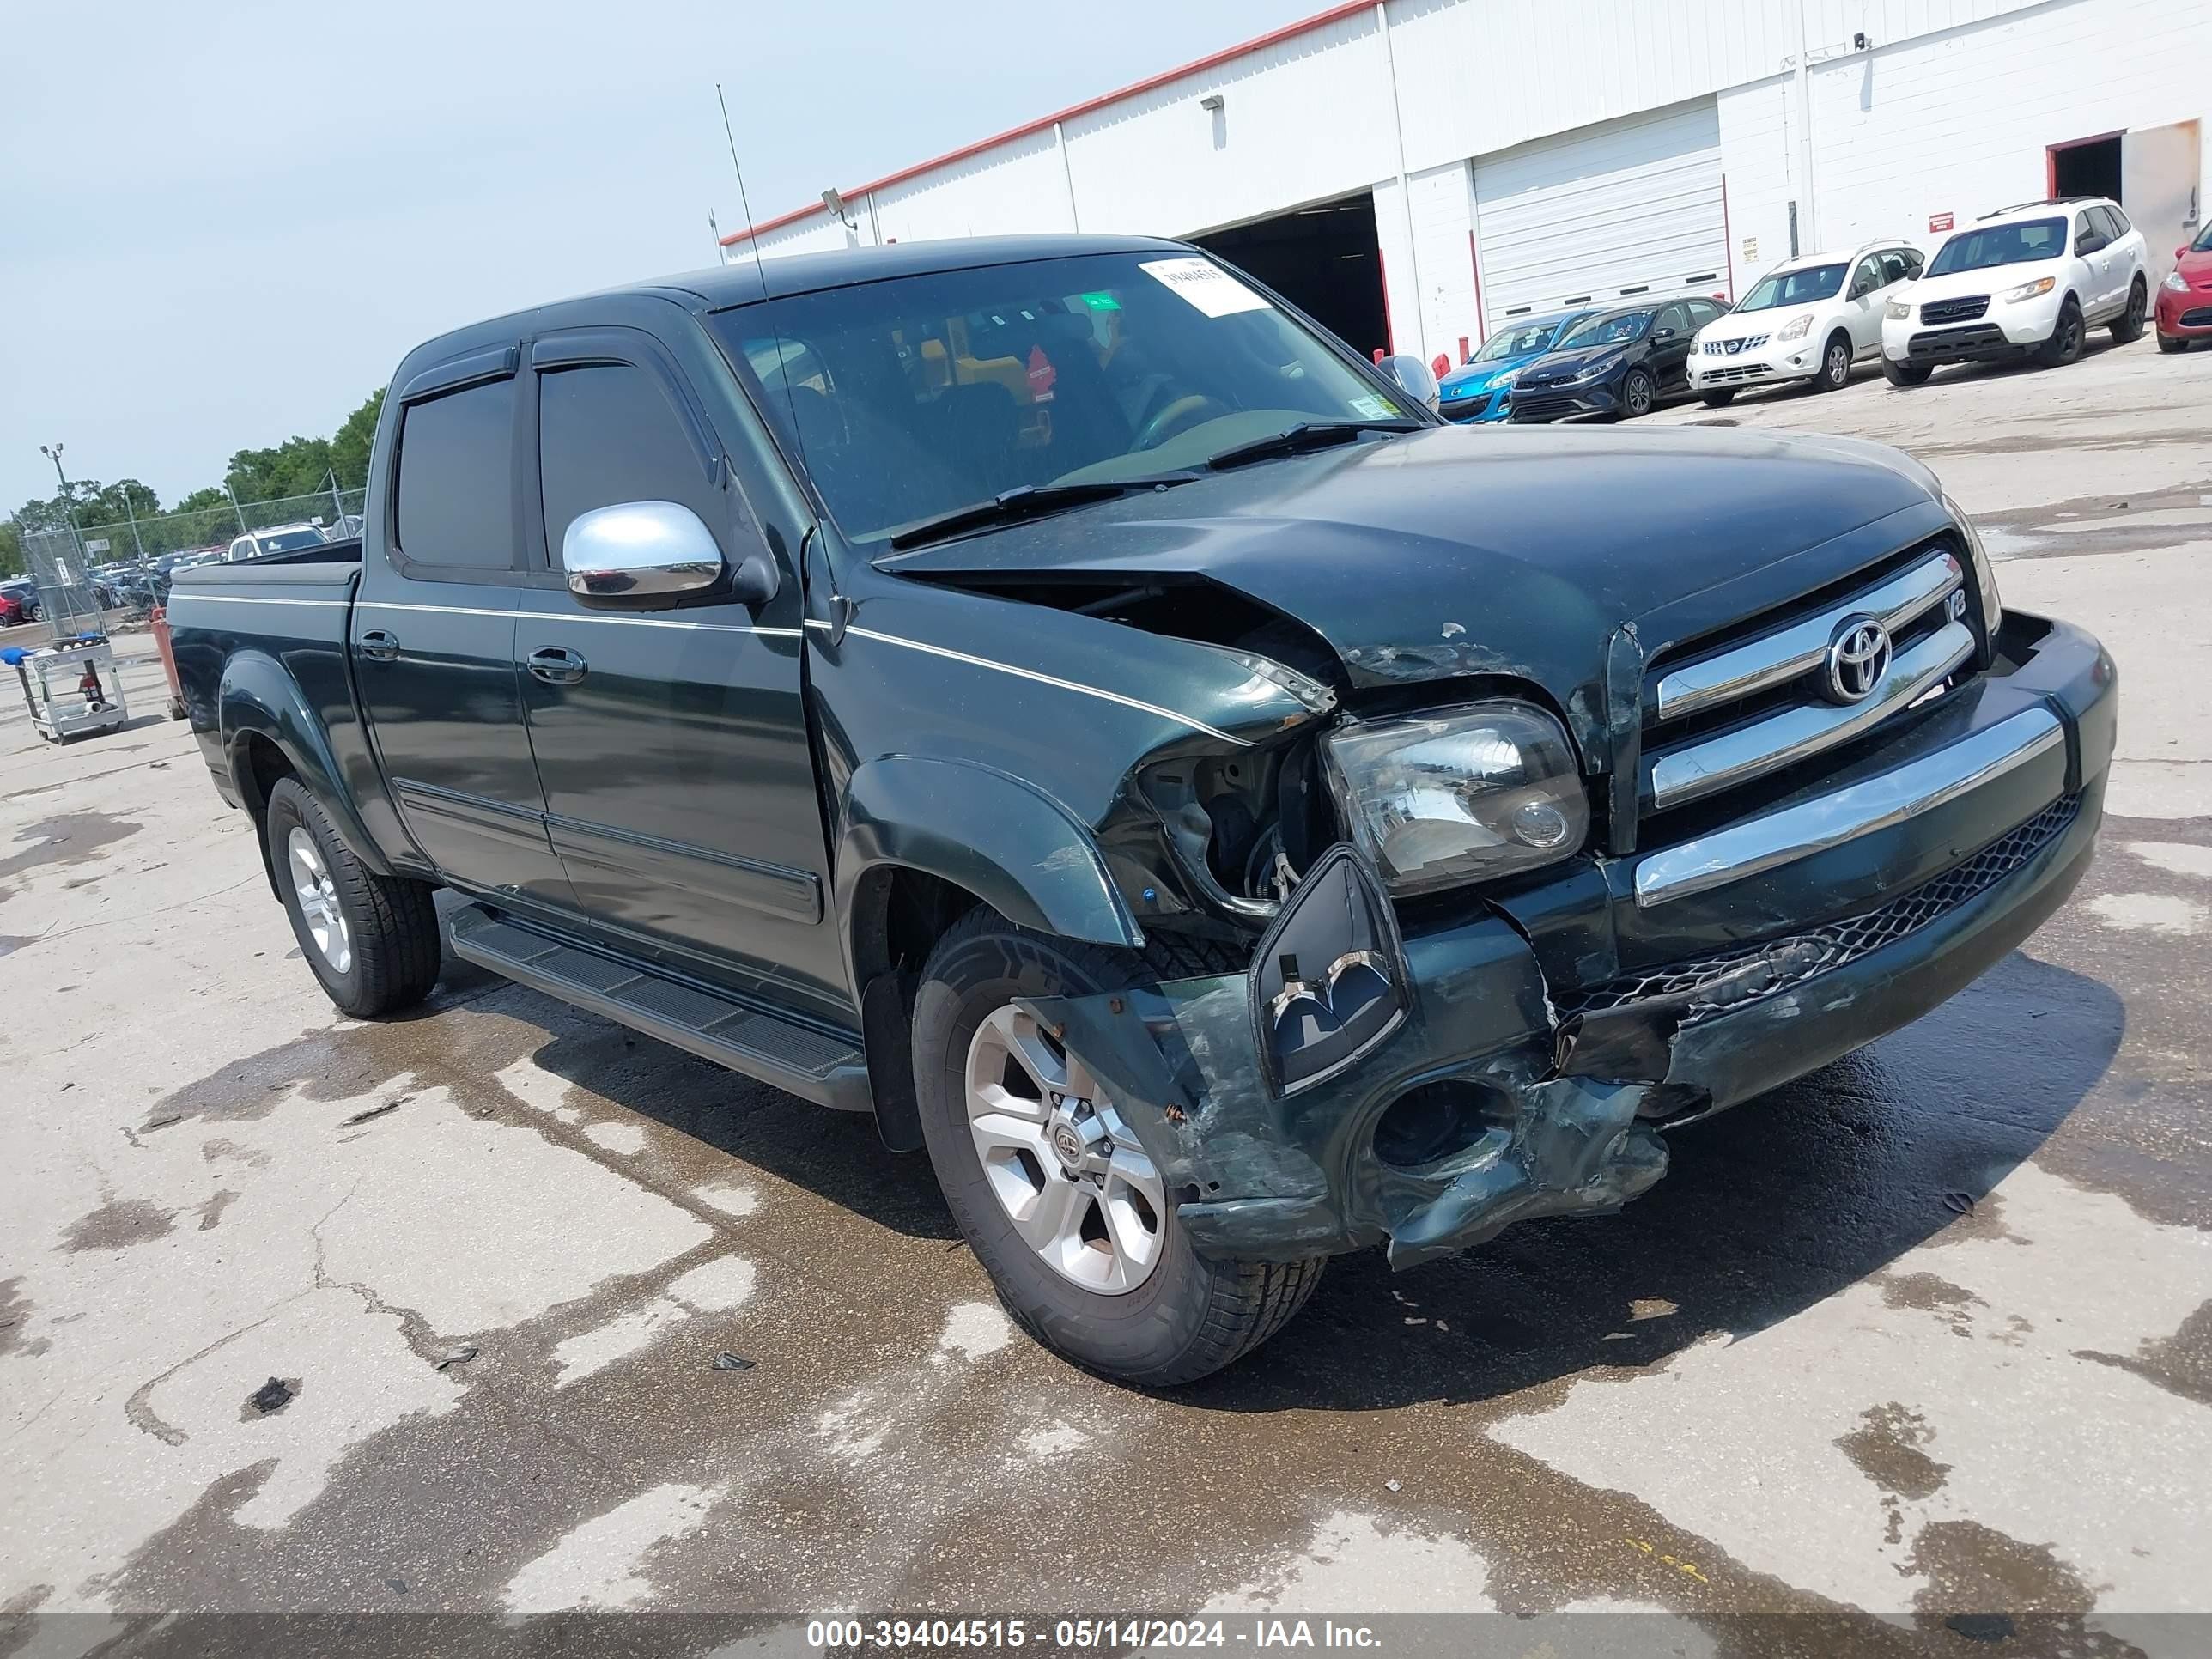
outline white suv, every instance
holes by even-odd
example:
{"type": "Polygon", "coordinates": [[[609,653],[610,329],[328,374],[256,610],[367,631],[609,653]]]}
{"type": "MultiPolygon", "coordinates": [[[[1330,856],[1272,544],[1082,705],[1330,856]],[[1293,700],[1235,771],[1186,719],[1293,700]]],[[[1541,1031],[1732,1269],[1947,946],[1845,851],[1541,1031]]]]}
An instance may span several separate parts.
{"type": "Polygon", "coordinates": [[[2081,355],[2088,327],[2107,324],[2117,343],[2130,343],[2142,335],[2149,301],[2144,240],[2115,202],[2081,197],[2024,204],[1986,216],[1945,240],[1915,286],[1887,302],[1883,325],[1883,369],[1893,386],[1919,386],[1941,364],[2030,356],[2047,367],[2069,362],[2081,355]]]}
{"type": "Polygon", "coordinates": [[[1919,272],[1924,256],[1904,240],[1881,240],[1867,244],[1852,252],[1819,254],[1788,261],[1765,274],[1733,310],[1699,331],[1687,362],[1689,384],[1709,406],[1725,406],[1744,386],[1793,381],[1808,383],[1816,391],[1835,390],[1848,381],[1854,362],[1877,356],[1881,349],[1884,307],[1893,292],[1919,272]]]}

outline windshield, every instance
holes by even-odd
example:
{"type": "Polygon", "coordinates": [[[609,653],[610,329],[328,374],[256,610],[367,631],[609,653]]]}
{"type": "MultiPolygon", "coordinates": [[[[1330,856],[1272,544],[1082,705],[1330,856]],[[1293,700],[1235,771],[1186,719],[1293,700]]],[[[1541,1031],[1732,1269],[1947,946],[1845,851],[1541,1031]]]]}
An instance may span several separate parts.
{"type": "Polygon", "coordinates": [[[1559,349],[1569,350],[1630,343],[1641,338],[1655,313],[1647,310],[1593,319],[1575,327],[1560,341],[1559,349]]]}
{"type": "Polygon", "coordinates": [[[324,538],[320,532],[312,529],[306,529],[269,534],[260,534],[254,538],[256,545],[246,550],[246,556],[252,556],[256,550],[262,554],[289,551],[321,544],[324,538]]]}
{"type": "Polygon", "coordinates": [[[841,529],[854,542],[878,541],[895,530],[1029,485],[1117,483],[1199,466],[1221,451],[1303,424],[1427,417],[1411,400],[1378,387],[1342,353],[1211,259],[1161,250],[1017,263],[858,284],[740,307],[708,319],[731,358],[752,379],[763,409],[797,449],[841,529]]]}
{"type": "Polygon", "coordinates": [[[2212,222],[2209,222],[2189,246],[2192,252],[2212,252],[2212,222]]]}
{"type": "Polygon", "coordinates": [[[1562,326],[1572,319],[1557,314],[1533,319],[1524,319],[1501,329],[1486,340],[1469,362],[1482,363],[1539,353],[1548,348],[1562,326]]]}
{"type": "Polygon", "coordinates": [[[1961,232],[1947,240],[1926,269],[1925,276],[1934,276],[2057,258],[2067,249],[2066,219],[2055,217],[1961,232]]]}
{"type": "Polygon", "coordinates": [[[1740,313],[1809,303],[1833,297],[1841,289],[1848,265],[1840,263],[1771,274],[1761,279],[1735,308],[1740,313]]]}

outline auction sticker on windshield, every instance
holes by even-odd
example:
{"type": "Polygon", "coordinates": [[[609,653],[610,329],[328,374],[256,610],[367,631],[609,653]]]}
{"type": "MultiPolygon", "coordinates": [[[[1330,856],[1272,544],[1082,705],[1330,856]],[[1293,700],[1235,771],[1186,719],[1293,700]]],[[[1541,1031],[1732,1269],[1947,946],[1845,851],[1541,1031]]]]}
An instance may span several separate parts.
{"type": "Polygon", "coordinates": [[[1270,308],[1269,301],[1210,261],[1197,256],[1144,262],[1139,268],[1209,317],[1219,317],[1243,312],[1270,308]]]}

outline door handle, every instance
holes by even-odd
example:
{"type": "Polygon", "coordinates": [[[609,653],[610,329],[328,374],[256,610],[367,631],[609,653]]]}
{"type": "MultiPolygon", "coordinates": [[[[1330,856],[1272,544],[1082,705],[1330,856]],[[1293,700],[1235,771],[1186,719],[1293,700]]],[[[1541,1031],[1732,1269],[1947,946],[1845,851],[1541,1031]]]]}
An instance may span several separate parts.
{"type": "Polygon", "coordinates": [[[582,682],[587,672],[587,665],[582,655],[565,647],[551,647],[533,651],[526,660],[526,666],[532,676],[545,683],[554,684],[572,684],[582,682]]]}
{"type": "Polygon", "coordinates": [[[390,661],[398,658],[400,648],[398,638],[387,631],[378,629],[362,633],[357,642],[360,654],[372,660],[390,661]]]}

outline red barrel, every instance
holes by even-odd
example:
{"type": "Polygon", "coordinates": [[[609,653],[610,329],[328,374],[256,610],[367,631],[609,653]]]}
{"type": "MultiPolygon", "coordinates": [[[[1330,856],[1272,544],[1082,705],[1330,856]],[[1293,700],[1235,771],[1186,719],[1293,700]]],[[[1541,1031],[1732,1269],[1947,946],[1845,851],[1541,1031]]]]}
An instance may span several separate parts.
{"type": "Polygon", "coordinates": [[[185,719],[187,714],[164,607],[156,605],[150,612],[149,629],[160,655],[169,690],[167,711],[173,720],[185,719]]]}

